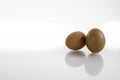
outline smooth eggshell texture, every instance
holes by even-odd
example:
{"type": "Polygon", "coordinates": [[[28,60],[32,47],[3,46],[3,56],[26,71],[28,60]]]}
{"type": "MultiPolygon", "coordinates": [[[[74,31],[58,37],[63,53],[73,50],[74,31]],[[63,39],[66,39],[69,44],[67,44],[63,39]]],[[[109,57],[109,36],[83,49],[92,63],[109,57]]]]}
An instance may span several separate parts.
{"type": "Polygon", "coordinates": [[[90,30],[87,35],[86,38],[86,45],[91,52],[95,53],[100,51],[104,48],[105,44],[105,39],[104,35],[102,31],[96,28],[95,28],[91,30],[90,30]]]}
{"type": "Polygon", "coordinates": [[[68,48],[73,50],[77,50],[83,48],[85,44],[85,34],[79,31],[75,31],[77,32],[74,32],[69,35],[68,36],[66,39],[65,43],[68,48]]]}

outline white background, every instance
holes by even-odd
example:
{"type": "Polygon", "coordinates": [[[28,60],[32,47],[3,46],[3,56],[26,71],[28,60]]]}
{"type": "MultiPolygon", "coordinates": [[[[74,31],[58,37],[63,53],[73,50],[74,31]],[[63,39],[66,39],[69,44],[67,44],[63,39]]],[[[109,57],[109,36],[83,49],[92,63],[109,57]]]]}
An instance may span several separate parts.
{"type": "Polygon", "coordinates": [[[0,0],[0,80],[81,80],[79,79],[86,80],[114,80],[112,79],[119,80],[120,78],[120,62],[119,64],[120,56],[120,47],[119,43],[120,39],[119,35],[120,33],[119,29],[120,25],[120,5],[119,7],[120,1],[118,0],[0,0]],[[71,50],[67,49],[64,43],[65,39],[70,32],[77,31],[83,31],[86,35],[88,31],[95,27],[101,29],[105,35],[106,39],[106,43],[105,47],[102,52],[97,55],[90,55],[91,52],[85,47],[78,52],[71,52],[71,50]]]}

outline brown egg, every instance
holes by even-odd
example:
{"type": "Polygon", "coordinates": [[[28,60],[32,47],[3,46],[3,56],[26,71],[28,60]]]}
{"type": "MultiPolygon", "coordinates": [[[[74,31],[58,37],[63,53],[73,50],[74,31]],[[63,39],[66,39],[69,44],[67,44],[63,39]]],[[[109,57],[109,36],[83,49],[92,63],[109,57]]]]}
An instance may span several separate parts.
{"type": "Polygon", "coordinates": [[[104,35],[102,31],[96,28],[95,28],[91,30],[90,30],[87,35],[86,38],[86,44],[89,50],[94,53],[101,51],[104,47],[105,45],[105,39],[104,35]]]}
{"type": "Polygon", "coordinates": [[[79,31],[75,31],[77,32],[74,32],[69,35],[68,36],[66,39],[65,43],[68,48],[73,50],[77,50],[82,48],[83,46],[84,48],[85,42],[85,34],[79,31]]]}

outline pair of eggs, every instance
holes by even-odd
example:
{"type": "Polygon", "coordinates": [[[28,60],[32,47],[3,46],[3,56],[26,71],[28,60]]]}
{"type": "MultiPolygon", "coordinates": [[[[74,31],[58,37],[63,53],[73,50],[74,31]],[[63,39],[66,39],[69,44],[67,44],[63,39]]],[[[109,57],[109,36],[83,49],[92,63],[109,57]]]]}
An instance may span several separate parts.
{"type": "Polygon", "coordinates": [[[83,32],[78,31],[74,32],[69,35],[68,36],[66,39],[65,43],[68,48],[73,50],[77,50],[83,48],[85,45],[86,43],[87,48],[92,52],[94,53],[99,52],[104,48],[105,44],[105,37],[103,33],[100,29],[94,28],[90,30],[86,36],[83,32]]]}

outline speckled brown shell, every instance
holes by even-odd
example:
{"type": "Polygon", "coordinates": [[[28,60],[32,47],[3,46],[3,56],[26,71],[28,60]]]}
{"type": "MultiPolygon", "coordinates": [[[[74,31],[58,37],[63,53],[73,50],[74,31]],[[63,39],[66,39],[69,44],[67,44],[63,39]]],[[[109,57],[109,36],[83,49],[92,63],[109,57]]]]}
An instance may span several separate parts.
{"type": "Polygon", "coordinates": [[[84,33],[80,32],[81,31],[77,31],[75,32],[74,32],[69,35],[68,36],[66,39],[65,43],[68,48],[73,50],[77,50],[83,48],[85,44],[85,37],[84,33]]]}
{"type": "Polygon", "coordinates": [[[91,30],[90,30],[87,35],[86,38],[86,45],[91,52],[95,53],[100,51],[104,48],[105,44],[105,39],[104,35],[102,31],[96,28],[95,28],[91,30]]]}

